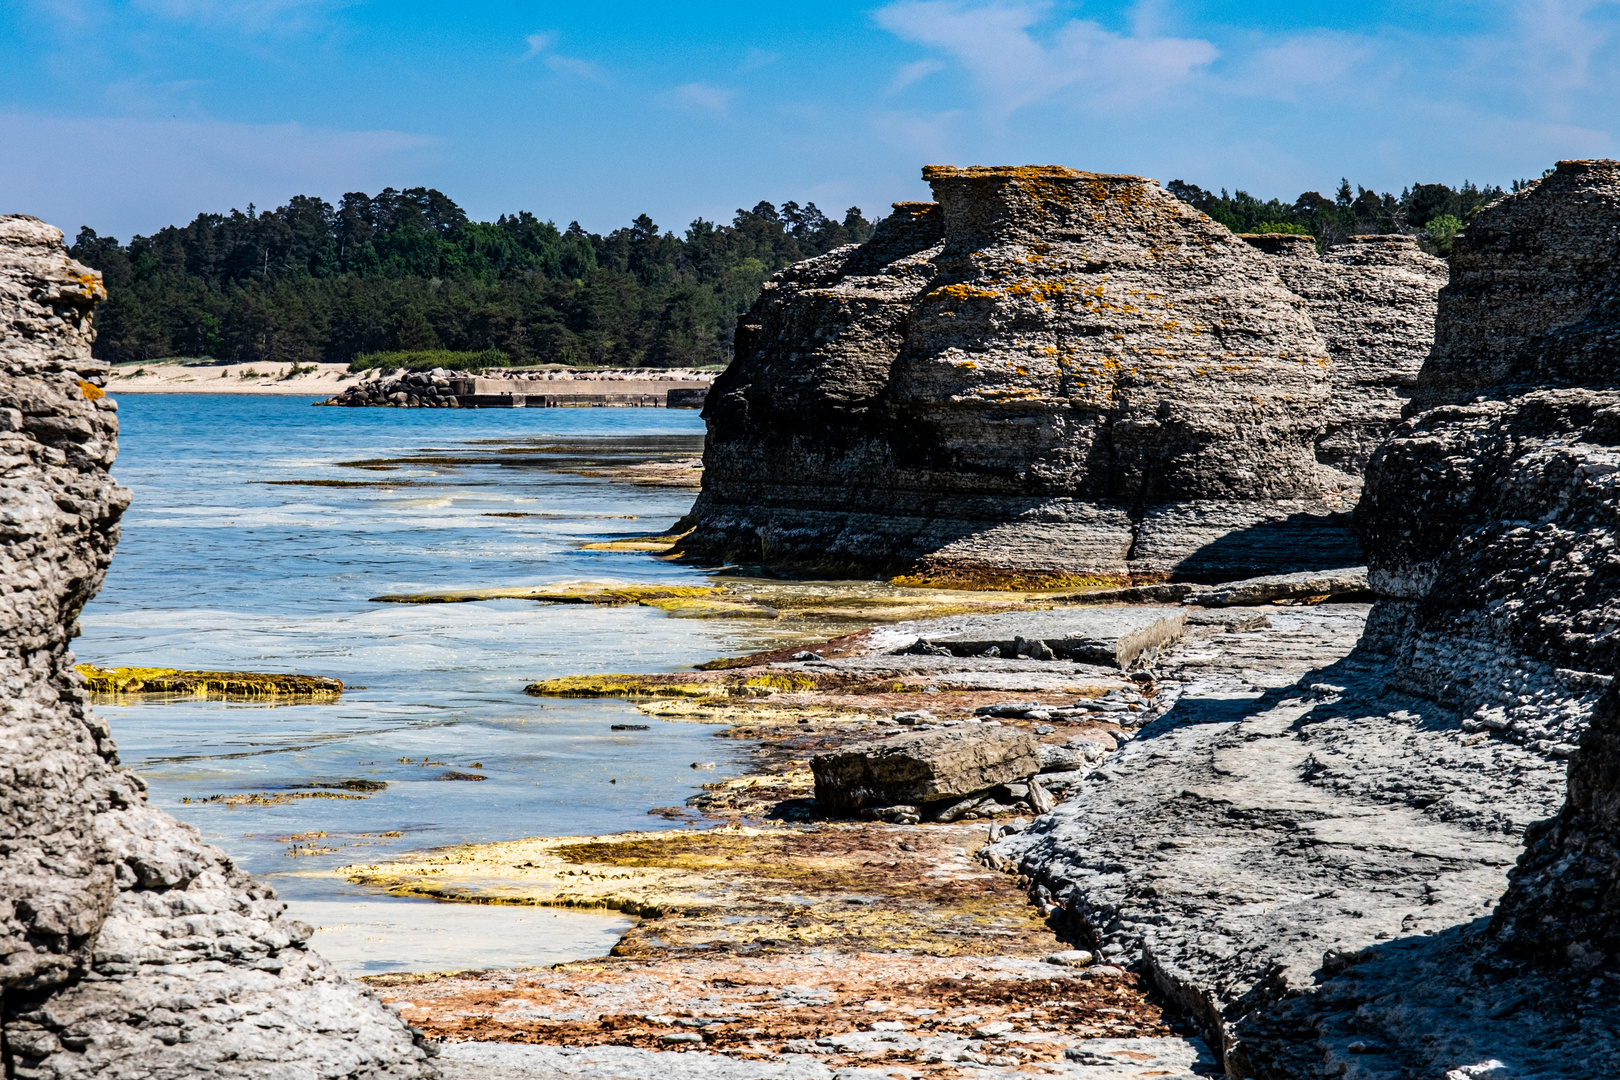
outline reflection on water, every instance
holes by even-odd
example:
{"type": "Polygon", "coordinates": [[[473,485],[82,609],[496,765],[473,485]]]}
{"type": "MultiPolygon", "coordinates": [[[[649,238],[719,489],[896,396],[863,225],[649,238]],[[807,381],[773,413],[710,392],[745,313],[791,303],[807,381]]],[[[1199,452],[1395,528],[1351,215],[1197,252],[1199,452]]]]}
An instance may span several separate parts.
{"type": "Polygon", "coordinates": [[[350,688],[339,701],[287,706],[188,700],[96,705],[112,724],[123,758],[149,781],[156,804],[190,821],[252,871],[271,875],[284,898],[348,904],[354,891],[316,870],[438,844],[676,825],[647,809],[681,805],[711,773],[693,773],[692,761],[732,762],[732,750],[700,725],[651,722],[648,731],[611,731],[612,723],[649,722],[623,701],[536,701],[520,693],[527,681],[573,673],[670,670],[760,645],[761,629],[727,622],[671,619],[653,608],[542,605],[521,601],[419,606],[368,603],[383,592],[576,581],[704,583],[703,573],[636,554],[582,551],[581,542],[665,529],[691,506],[692,492],[551,470],[542,455],[501,455],[498,462],[469,464],[454,451],[475,441],[700,434],[696,412],[663,409],[421,410],[310,408],[308,398],[175,396],[121,398],[121,453],[114,474],[136,494],[106,587],[84,614],[79,660],[102,665],[306,672],[340,677],[350,688]],[[437,459],[370,474],[339,462],[414,457],[437,459]],[[408,482],[366,487],[270,484],[275,480],[373,479],[408,482]],[[374,793],[332,785],[355,779],[386,783],[374,793]]]}

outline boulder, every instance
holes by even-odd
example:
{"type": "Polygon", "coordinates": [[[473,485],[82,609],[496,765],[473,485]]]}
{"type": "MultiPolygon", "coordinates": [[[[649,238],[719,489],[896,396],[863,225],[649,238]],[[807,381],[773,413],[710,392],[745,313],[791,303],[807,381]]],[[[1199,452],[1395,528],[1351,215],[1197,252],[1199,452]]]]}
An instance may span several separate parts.
{"type": "Polygon", "coordinates": [[[1304,1077],[1610,1076],[1620,1071],[1620,1009],[1608,975],[1619,957],[1620,703],[1610,694],[1620,627],[1620,365],[1620,162],[1562,162],[1553,173],[1481,210],[1458,239],[1438,308],[1435,337],[1400,425],[1369,459],[1358,517],[1375,601],[1355,649],[1324,656],[1324,633],[1350,611],[1275,611],[1274,651],[1243,635],[1160,662],[1163,678],[1185,682],[1176,712],[1127,743],[1040,823],[988,851],[1044,884],[1072,917],[1081,940],[1109,959],[1139,960],[1159,990],[1181,1006],[1220,1050],[1227,1075],[1276,1080],[1304,1077]],[[1307,656],[1315,662],[1248,701],[1224,696],[1221,678],[1259,679],[1307,656]]]}
{"type": "Polygon", "coordinates": [[[1147,179],[1050,167],[928,169],[937,203],[899,204],[869,242],[791,267],[771,281],[738,328],[736,358],[710,391],[703,491],[689,516],[688,556],[836,570],[893,571],[923,580],[1002,583],[1182,578],[1204,582],[1359,563],[1345,517],[1353,485],[1315,460],[1331,389],[1329,352],[1298,297],[1284,287],[1268,257],[1147,179]]]}
{"type": "Polygon", "coordinates": [[[108,724],[92,713],[68,644],[80,611],[101,586],[130,496],[107,473],[117,450],[117,405],[103,391],[109,368],[90,356],[92,313],[105,294],[99,275],[68,258],[61,232],[33,217],[0,215],[0,581],[7,583],[0,612],[0,920],[0,1037],[7,1075],[22,1078],[227,1075],[235,1077],[428,1077],[435,1074],[408,1027],[364,988],[306,949],[310,926],[280,918],[284,905],[190,827],[151,806],[142,780],[120,767],[108,724]]]}
{"type": "Polygon", "coordinates": [[[812,761],[817,805],[832,811],[850,811],[870,806],[921,805],[942,800],[953,800],[1038,773],[1041,767],[1035,737],[1010,728],[976,727],[906,733],[886,740],[857,744],[816,756],[812,761]]]}

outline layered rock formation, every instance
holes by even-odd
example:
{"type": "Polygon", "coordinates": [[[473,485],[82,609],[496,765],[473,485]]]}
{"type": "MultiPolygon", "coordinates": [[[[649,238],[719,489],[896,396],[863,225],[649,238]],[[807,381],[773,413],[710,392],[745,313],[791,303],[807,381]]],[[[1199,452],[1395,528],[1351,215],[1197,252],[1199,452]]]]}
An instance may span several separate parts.
{"type": "Polygon", "coordinates": [[[433,1075],[408,1030],[364,989],[303,948],[311,928],[278,918],[283,905],[190,829],[148,804],[140,778],[121,769],[108,726],[90,712],[68,646],[79,611],[100,587],[130,495],[107,474],[116,452],[116,405],[103,392],[108,368],[90,357],[91,312],[104,293],[99,275],[69,260],[59,231],[31,217],[0,216],[0,583],[0,680],[0,1020],[6,1075],[18,1079],[127,1076],[166,1078],[212,1073],[237,1077],[421,1077],[433,1075]]]}
{"type": "Polygon", "coordinates": [[[929,168],[937,204],[900,204],[868,244],[797,265],[770,282],[738,332],[737,358],[710,392],[705,487],[693,511],[686,551],[700,557],[994,580],[1055,578],[1228,580],[1266,572],[1354,565],[1359,559],[1340,512],[1354,485],[1315,461],[1330,393],[1328,350],[1297,296],[1282,286],[1271,260],[1146,179],[1052,168],[929,168]]]}
{"type": "Polygon", "coordinates": [[[1384,602],[1372,633],[1393,654],[1399,684],[1464,712],[1468,728],[1498,732],[1567,757],[1592,706],[1616,669],[1615,630],[1620,628],[1620,559],[1613,530],[1620,517],[1620,370],[1615,364],[1620,276],[1620,167],[1613,162],[1561,162],[1554,173],[1472,218],[1454,251],[1451,282],[1442,294],[1434,350],[1423,370],[1409,410],[1414,413],[1375,458],[1356,518],[1369,544],[1369,581],[1384,602]]]}
{"type": "MultiPolygon", "coordinates": [[[[1141,963],[1221,1047],[1230,1077],[1598,1077],[1620,1072],[1620,998],[1614,977],[1620,743],[1612,698],[1587,722],[1616,665],[1616,477],[1620,475],[1620,401],[1614,367],[1613,297],[1620,280],[1620,163],[1564,161],[1552,175],[1480,212],[1459,239],[1439,306],[1435,347],[1420,373],[1407,419],[1372,457],[1358,514],[1377,598],[1357,647],[1327,669],[1277,681],[1256,699],[1211,673],[1206,655],[1239,647],[1208,642],[1181,661],[1199,689],[1105,764],[1108,777],[996,852],[1038,878],[1095,946],[1141,963]]],[[[1299,642],[1274,654],[1273,671],[1312,647],[1299,642]]],[[[1229,666],[1258,681],[1267,665],[1255,658],[1229,666]]]]}
{"type": "Polygon", "coordinates": [[[1448,279],[1448,265],[1420,250],[1414,238],[1394,235],[1356,236],[1318,256],[1313,238],[1280,234],[1245,234],[1240,238],[1273,257],[1276,270],[1288,289],[1306,301],[1306,309],[1329,351],[1331,388],[1324,428],[1314,444],[1318,462],[1356,478],[1362,475],[1375,449],[1397,424],[1434,340],[1437,295],[1448,279]]]}

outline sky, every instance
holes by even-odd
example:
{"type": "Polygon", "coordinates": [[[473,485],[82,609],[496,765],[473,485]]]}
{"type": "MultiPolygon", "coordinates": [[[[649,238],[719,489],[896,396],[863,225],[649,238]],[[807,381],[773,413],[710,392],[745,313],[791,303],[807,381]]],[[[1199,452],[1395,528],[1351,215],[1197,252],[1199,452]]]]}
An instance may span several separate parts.
{"type": "Polygon", "coordinates": [[[35,213],[73,235],[81,224],[123,239],[210,212],[282,205],[289,197],[425,185],[442,190],[479,220],[521,210],[604,233],[645,212],[675,231],[697,217],[723,221],[760,200],[814,202],[833,217],[854,205],[877,217],[894,201],[929,197],[919,173],[923,164],[1058,164],[1292,199],[1306,189],[1332,194],[1340,179],[1394,193],[1415,182],[1502,184],[1539,175],[1559,159],[1620,155],[1620,3],[1583,0],[1435,3],[1303,0],[1068,2],[1064,0],[898,0],[888,3],[431,3],[395,0],[0,0],[0,212],[35,213]]]}

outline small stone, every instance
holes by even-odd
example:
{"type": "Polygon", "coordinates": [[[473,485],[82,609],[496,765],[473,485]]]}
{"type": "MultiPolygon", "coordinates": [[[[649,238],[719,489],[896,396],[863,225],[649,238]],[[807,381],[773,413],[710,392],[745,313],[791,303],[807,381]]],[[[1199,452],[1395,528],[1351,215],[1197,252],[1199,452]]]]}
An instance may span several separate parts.
{"type": "Polygon", "coordinates": [[[976,1038],[998,1038],[1013,1030],[1015,1025],[1005,1021],[995,1021],[973,1028],[972,1035],[976,1038]]]}
{"type": "Polygon", "coordinates": [[[702,1042],[702,1036],[696,1033],[669,1033],[661,1036],[660,1041],[667,1044],[693,1044],[702,1042]]]}
{"type": "Polygon", "coordinates": [[[1077,950],[1065,950],[1051,954],[1044,958],[1046,963],[1068,967],[1087,967],[1091,965],[1095,958],[1091,951],[1075,949],[1077,950]]]}

